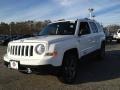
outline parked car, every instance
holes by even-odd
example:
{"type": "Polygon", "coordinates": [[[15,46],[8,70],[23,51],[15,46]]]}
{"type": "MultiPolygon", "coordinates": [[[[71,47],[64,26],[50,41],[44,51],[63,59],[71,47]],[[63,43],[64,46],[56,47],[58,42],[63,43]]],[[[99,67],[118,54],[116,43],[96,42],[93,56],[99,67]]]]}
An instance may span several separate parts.
{"type": "Polygon", "coordinates": [[[21,39],[31,37],[33,35],[11,35],[13,36],[9,36],[4,39],[2,39],[0,44],[5,45],[6,45],[11,41],[21,39]]]}
{"type": "Polygon", "coordinates": [[[108,28],[107,30],[104,30],[106,41],[107,42],[112,42],[113,38],[113,34],[109,32],[108,28]]]}
{"type": "Polygon", "coordinates": [[[32,35],[19,35],[16,37],[11,39],[14,40],[19,40],[20,39],[32,37],[32,35]]]}
{"type": "Polygon", "coordinates": [[[82,57],[92,53],[95,52],[96,55],[99,60],[101,60],[104,58],[105,52],[105,35],[103,31],[103,29],[99,23],[94,20],[86,19],[77,19],[79,20],[71,21],[61,21],[55,22],[50,24],[46,27],[40,32],[39,36],[28,38],[12,41],[8,44],[7,53],[4,57],[4,62],[7,67],[18,70],[24,70],[28,72],[26,73],[30,73],[37,68],[44,65],[44,66],[49,65],[55,67],[60,67],[61,76],[64,82],[67,83],[73,83],[76,77],[77,73],[78,60],[81,60],[82,57]]]}
{"type": "Polygon", "coordinates": [[[13,36],[9,36],[1,40],[1,45],[7,45],[12,39],[13,38],[15,37],[13,36]]]}
{"type": "Polygon", "coordinates": [[[1,41],[7,38],[9,36],[7,35],[0,35],[0,44],[1,42],[1,41]]]}
{"type": "Polygon", "coordinates": [[[3,34],[0,38],[0,44],[3,44],[6,39],[10,38],[10,36],[5,36],[7,35],[4,36],[3,34]]]}
{"type": "Polygon", "coordinates": [[[120,43],[120,29],[117,30],[117,31],[113,36],[114,39],[117,40],[118,43],[120,43]]]}

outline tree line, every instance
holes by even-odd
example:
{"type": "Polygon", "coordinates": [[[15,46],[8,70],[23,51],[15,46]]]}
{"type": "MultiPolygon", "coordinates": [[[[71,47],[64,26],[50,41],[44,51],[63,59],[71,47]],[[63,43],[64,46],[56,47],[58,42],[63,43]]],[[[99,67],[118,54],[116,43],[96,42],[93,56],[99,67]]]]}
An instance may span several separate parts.
{"type": "MultiPolygon", "coordinates": [[[[1,22],[0,25],[0,35],[11,35],[9,34],[14,35],[22,35],[27,34],[28,35],[32,35],[36,33],[36,34],[42,30],[48,23],[52,23],[51,22],[50,20],[46,20],[44,21],[32,21],[18,22],[12,22],[8,24],[8,23],[1,22]]],[[[108,30],[110,33],[114,33],[118,30],[116,29],[120,29],[120,25],[112,24],[114,25],[109,25],[105,27],[104,26],[104,30],[108,30]]]]}
{"type": "Polygon", "coordinates": [[[22,35],[27,34],[28,35],[32,35],[41,31],[47,24],[51,22],[50,20],[47,20],[43,21],[32,21],[18,22],[12,22],[8,24],[8,23],[1,22],[0,25],[0,35],[11,35],[9,34],[14,35],[22,35]]]}
{"type": "Polygon", "coordinates": [[[120,25],[114,24],[110,25],[109,25],[105,27],[104,26],[104,30],[106,30],[110,32],[111,34],[116,33],[117,30],[120,29],[120,25]]]}

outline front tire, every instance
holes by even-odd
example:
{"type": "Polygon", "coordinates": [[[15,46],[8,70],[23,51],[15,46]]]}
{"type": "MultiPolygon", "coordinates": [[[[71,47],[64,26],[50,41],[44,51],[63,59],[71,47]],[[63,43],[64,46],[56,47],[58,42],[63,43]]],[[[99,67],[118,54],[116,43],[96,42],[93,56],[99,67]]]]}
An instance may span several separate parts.
{"type": "Polygon", "coordinates": [[[117,39],[117,43],[120,43],[120,39],[117,39]]]}
{"type": "Polygon", "coordinates": [[[77,72],[77,68],[78,64],[77,66],[78,62],[78,58],[76,54],[75,56],[74,53],[67,53],[64,57],[62,68],[62,78],[64,82],[65,83],[69,83],[69,84],[74,82],[76,78],[77,72]]]}

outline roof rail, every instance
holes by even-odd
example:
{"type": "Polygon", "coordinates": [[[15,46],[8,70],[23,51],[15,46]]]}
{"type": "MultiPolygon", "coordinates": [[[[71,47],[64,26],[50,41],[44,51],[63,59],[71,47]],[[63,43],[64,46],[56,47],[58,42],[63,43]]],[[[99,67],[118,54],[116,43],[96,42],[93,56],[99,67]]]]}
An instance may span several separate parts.
{"type": "Polygon", "coordinates": [[[92,19],[86,18],[83,19],[90,20],[92,19]]]}
{"type": "Polygon", "coordinates": [[[60,20],[56,20],[59,21],[65,21],[65,19],[58,19],[60,20]]]}

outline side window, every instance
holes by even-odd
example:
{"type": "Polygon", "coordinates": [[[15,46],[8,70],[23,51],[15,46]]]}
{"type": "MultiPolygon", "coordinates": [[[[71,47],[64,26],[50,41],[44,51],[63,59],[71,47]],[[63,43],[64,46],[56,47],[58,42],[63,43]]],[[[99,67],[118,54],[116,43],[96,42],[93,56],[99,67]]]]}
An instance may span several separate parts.
{"type": "Polygon", "coordinates": [[[80,22],[79,35],[83,35],[90,34],[90,30],[89,26],[87,22],[80,22]]]}
{"type": "Polygon", "coordinates": [[[91,30],[92,28],[93,33],[98,33],[98,29],[95,23],[94,22],[90,22],[91,30]]]}

